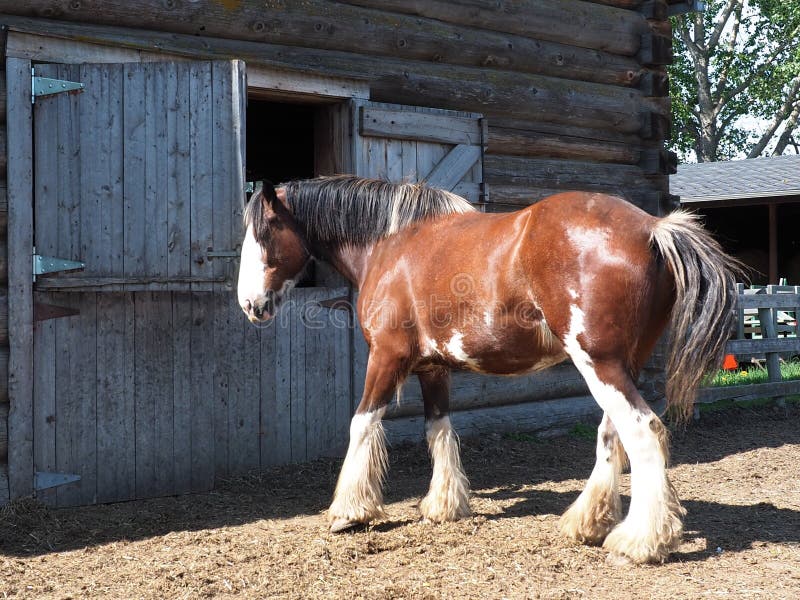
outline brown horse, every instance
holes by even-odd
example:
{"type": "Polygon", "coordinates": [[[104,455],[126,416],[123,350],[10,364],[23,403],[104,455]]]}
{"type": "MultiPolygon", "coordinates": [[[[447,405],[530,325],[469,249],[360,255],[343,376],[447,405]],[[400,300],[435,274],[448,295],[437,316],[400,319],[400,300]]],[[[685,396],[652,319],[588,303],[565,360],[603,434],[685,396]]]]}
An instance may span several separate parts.
{"type": "Polygon", "coordinates": [[[452,521],[469,514],[469,488],[448,414],[450,369],[509,375],[540,370],[571,357],[604,413],[597,437],[596,464],[584,490],[562,517],[559,525],[566,536],[586,543],[601,543],[617,557],[636,562],[663,561],[681,540],[683,509],[667,476],[668,445],[665,427],[636,390],[637,376],[668,323],[672,331],[672,350],[668,362],[667,402],[681,416],[690,412],[701,377],[719,361],[735,315],[735,277],[730,260],[690,214],[679,212],[657,219],[618,197],[580,192],[558,194],[512,214],[482,214],[457,195],[421,186],[339,176],[290,183],[256,193],[247,206],[238,290],[239,302],[252,322],[270,319],[311,258],[329,262],[360,290],[357,311],[370,350],[363,396],[350,426],[350,441],[328,517],[334,533],[383,516],[382,484],[386,469],[386,452],[381,418],[396,389],[411,372],[418,376],[423,391],[427,438],[434,466],[430,489],[420,505],[421,514],[430,521],[452,521]],[[627,518],[622,519],[618,481],[626,451],[631,465],[631,503],[627,518]]]}

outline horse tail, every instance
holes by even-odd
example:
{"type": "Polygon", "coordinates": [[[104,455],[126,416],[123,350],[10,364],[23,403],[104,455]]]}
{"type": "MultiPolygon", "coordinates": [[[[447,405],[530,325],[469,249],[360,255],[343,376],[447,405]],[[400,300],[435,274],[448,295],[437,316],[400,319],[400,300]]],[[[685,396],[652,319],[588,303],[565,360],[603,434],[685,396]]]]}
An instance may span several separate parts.
{"type": "Polygon", "coordinates": [[[658,220],[651,234],[651,242],[659,251],[673,277],[675,290],[675,299],[670,318],[670,348],[667,363],[667,382],[666,387],[667,407],[678,419],[687,420],[692,413],[697,391],[706,374],[721,364],[726,344],[735,324],[738,299],[735,281],[743,272],[739,262],[726,254],[721,247],[701,225],[696,215],[683,211],[676,211],[658,220]]]}

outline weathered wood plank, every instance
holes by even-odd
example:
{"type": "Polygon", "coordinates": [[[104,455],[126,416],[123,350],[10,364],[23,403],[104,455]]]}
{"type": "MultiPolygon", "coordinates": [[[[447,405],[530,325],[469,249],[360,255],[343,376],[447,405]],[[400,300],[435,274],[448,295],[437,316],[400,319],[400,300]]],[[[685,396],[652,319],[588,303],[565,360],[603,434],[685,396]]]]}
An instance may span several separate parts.
{"type": "MultiPolygon", "coordinates": [[[[451,418],[454,428],[458,434],[464,436],[493,434],[507,432],[529,432],[541,435],[557,435],[564,432],[579,422],[598,424],[602,411],[591,396],[585,396],[521,404],[512,406],[484,408],[451,413],[451,418]]],[[[387,437],[390,443],[417,442],[424,438],[424,416],[415,416],[387,421],[385,425],[387,437]]]]}
{"type": "MultiPolygon", "coordinates": [[[[134,31],[102,26],[86,26],[49,22],[46,29],[55,35],[75,36],[78,30],[83,40],[123,45],[138,44],[185,56],[227,58],[237,58],[256,65],[272,66],[278,69],[300,70],[330,76],[369,78],[373,99],[382,101],[478,111],[489,117],[506,117],[512,113],[520,118],[566,125],[580,123],[584,126],[620,133],[638,133],[642,128],[642,115],[652,109],[638,90],[607,85],[543,76],[389,58],[376,62],[373,57],[359,54],[204,37],[154,33],[141,30],[134,31]],[[458,81],[458,93],[454,93],[454,81],[458,81]]],[[[14,19],[15,28],[41,32],[44,24],[37,20],[14,19]]]]}
{"type": "Polygon", "coordinates": [[[97,399],[96,294],[86,293],[70,297],[64,304],[80,310],[80,315],[56,321],[56,338],[58,342],[56,354],[56,472],[81,475],[80,481],[56,488],[57,506],[71,506],[93,504],[97,499],[97,399]]]}
{"type": "Polygon", "coordinates": [[[135,419],[135,491],[138,499],[174,493],[173,476],[174,463],[173,444],[174,421],[172,387],[174,370],[171,353],[164,351],[171,347],[172,316],[171,294],[156,292],[134,294],[135,322],[135,376],[134,383],[135,419]]]}
{"type": "MultiPolygon", "coordinates": [[[[8,451],[8,419],[9,407],[8,403],[0,403],[0,464],[3,471],[7,463],[8,451]]],[[[0,502],[2,502],[2,497],[0,497],[0,502]]]]}
{"type": "Polygon", "coordinates": [[[291,462],[301,462],[307,459],[308,443],[308,409],[309,399],[306,384],[306,377],[307,363],[314,357],[307,354],[307,349],[305,331],[305,318],[306,304],[309,297],[308,288],[293,291],[292,306],[285,307],[290,309],[287,316],[291,339],[290,372],[291,418],[290,422],[291,430],[291,462]]]}
{"type": "Polygon", "coordinates": [[[261,347],[261,331],[246,320],[233,293],[220,294],[223,309],[227,311],[229,326],[223,334],[227,336],[229,357],[227,361],[228,393],[228,467],[231,475],[240,474],[259,467],[261,463],[260,456],[260,417],[261,393],[260,370],[262,366],[261,347]]]}
{"type": "MultiPolygon", "coordinates": [[[[182,18],[162,5],[143,8],[141,14],[133,15],[122,7],[108,7],[109,13],[91,10],[83,19],[71,11],[65,20],[110,25],[118,25],[166,32],[315,48],[446,64],[530,72],[630,86],[639,68],[634,56],[639,48],[641,35],[649,30],[643,16],[612,9],[587,9],[584,2],[566,2],[570,17],[556,16],[555,11],[563,12],[565,2],[554,0],[519,7],[524,14],[519,21],[504,10],[484,10],[486,18],[472,22],[456,22],[459,14],[471,14],[472,10],[453,10],[451,5],[445,18],[440,14],[404,15],[409,9],[381,5],[374,10],[320,0],[313,0],[302,5],[285,4],[279,7],[242,5],[236,12],[213,5],[200,10],[192,4],[179,5],[195,14],[182,18]],[[145,15],[162,16],[148,25],[145,15]],[[271,19],[279,19],[280,27],[270,24],[271,19]]],[[[15,9],[15,14],[35,16],[34,10],[15,9]]],[[[425,10],[437,11],[436,7],[426,6],[425,10]]]]}
{"type": "Polygon", "coordinates": [[[172,293],[172,318],[171,347],[173,364],[172,381],[173,420],[174,476],[174,489],[176,494],[190,492],[192,488],[192,466],[193,456],[192,449],[193,395],[195,389],[192,383],[192,301],[191,295],[187,293],[172,293]]]}
{"type": "MultiPolygon", "coordinates": [[[[213,129],[212,76],[210,63],[192,63],[189,67],[190,76],[188,93],[190,114],[191,214],[191,276],[196,277],[211,277],[211,265],[206,259],[207,248],[213,245],[213,158],[212,135],[213,129]]],[[[192,311],[191,344],[192,354],[190,363],[192,411],[191,437],[192,449],[192,491],[207,490],[213,488],[215,471],[214,402],[214,383],[212,359],[209,351],[213,349],[214,297],[192,294],[192,311]]]]}
{"type": "Polygon", "coordinates": [[[138,354],[135,344],[134,316],[135,312],[133,294],[101,295],[97,294],[97,443],[98,464],[97,469],[97,502],[127,501],[136,497],[137,459],[136,437],[146,423],[136,411],[134,390],[137,382],[135,376],[135,358],[138,354]]]}
{"type": "Polygon", "coordinates": [[[778,338],[774,339],[758,339],[754,340],[744,339],[729,340],[726,345],[726,352],[734,354],[749,355],[767,353],[780,353],[784,352],[795,353],[800,353],[800,339],[796,338],[778,338]]]}
{"type": "Polygon", "coordinates": [[[476,117],[464,117],[404,110],[400,107],[393,109],[363,106],[360,112],[360,135],[394,139],[459,144],[481,144],[481,129],[476,117]]]}
{"type": "Polygon", "coordinates": [[[800,394],[800,380],[791,380],[787,381],[775,382],[745,385],[727,386],[709,388],[704,388],[700,390],[697,402],[704,403],[710,403],[726,399],[751,399],[800,394]]]}
{"type": "Polygon", "coordinates": [[[425,179],[426,183],[431,186],[448,190],[452,190],[469,172],[474,164],[481,158],[481,146],[461,144],[454,147],[429,173],[425,179]]]}
{"type": "MultiPolygon", "coordinates": [[[[75,184],[76,179],[67,175],[71,172],[79,171],[78,160],[70,150],[75,140],[71,133],[74,128],[68,125],[71,119],[76,119],[73,100],[61,95],[51,98],[52,102],[40,102],[35,105],[34,134],[35,155],[34,208],[34,221],[36,225],[37,248],[40,253],[52,256],[63,256],[64,236],[58,236],[59,214],[52,214],[52,206],[63,206],[67,195],[79,192],[75,184]],[[67,150],[58,152],[59,147],[67,150]]],[[[54,320],[35,323],[34,330],[34,370],[35,378],[33,388],[34,444],[34,471],[57,472],[56,455],[56,341],[54,320]]],[[[53,65],[39,65],[38,70],[43,77],[68,78],[68,67],[53,65]]],[[[56,493],[54,489],[40,491],[36,496],[43,502],[50,505],[56,505],[56,493]]]]}
{"type": "Polygon", "coordinates": [[[291,461],[290,382],[291,338],[282,313],[280,319],[277,318],[261,328],[261,463],[262,467],[285,464],[291,461]]]}
{"type": "Polygon", "coordinates": [[[10,348],[8,372],[8,389],[10,408],[8,420],[9,434],[9,451],[8,458],[10,499],[29,495],[33,490],[33,378],[33,364],[32,263],[30,259],[33,245],[33,180],[32,115],[30,99],[30,61],[10,58],[6,62],[8,118],[6,128],[9,142],[15,149],[8,163],[9,225],[7,247],[13,266],[8,275],[8,296],[9,314],[14,315],[9,324],[9,338],[10,348]]]}
{"type": "Polygon", "coordinates": [[[778,309],[793,309],[800,301],[797,294],[789,294],[778,293],[774,294],[748,294],[739,296],[739,309],[765,308],[778,309]]]}

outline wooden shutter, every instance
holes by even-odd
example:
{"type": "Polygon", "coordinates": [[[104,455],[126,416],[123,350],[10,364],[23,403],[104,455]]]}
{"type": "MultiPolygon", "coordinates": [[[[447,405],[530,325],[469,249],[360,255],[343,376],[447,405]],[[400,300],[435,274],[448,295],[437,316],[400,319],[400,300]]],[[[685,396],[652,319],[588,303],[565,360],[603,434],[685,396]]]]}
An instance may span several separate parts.
{"type": "Polygon", "coordinates": [[[424,181],[430,186],[446,189],[464,197],[474,203],[486,202],[486,193],[482,177],[482,167],[486,131],[484,119],[478,114],[408,106],[385,104],[357,100],[352,102],[353,119],[357,133],[354,137],[353,159],[354,171],[358,175],[380,178],[395,182],[408,181],[424,181]]]}

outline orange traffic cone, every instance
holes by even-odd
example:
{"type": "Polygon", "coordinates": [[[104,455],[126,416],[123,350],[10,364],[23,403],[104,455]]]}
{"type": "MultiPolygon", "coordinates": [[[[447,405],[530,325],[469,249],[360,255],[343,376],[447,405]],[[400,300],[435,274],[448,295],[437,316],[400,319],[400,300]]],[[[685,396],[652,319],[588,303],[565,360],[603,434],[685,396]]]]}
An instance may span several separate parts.
{"type": "Polygon", "coordinates": [[[738,362],[733,354],[727,354],[724,359],[722,369],[730,371],[738,369],[738,362]]]}

